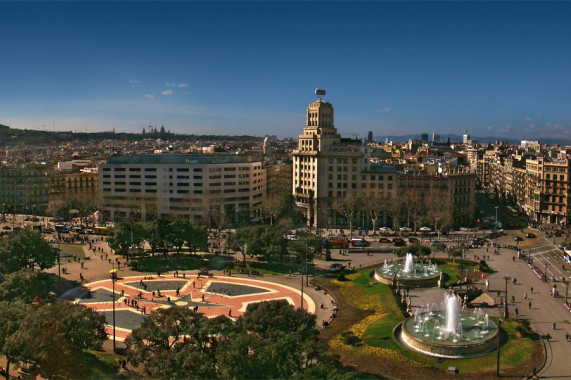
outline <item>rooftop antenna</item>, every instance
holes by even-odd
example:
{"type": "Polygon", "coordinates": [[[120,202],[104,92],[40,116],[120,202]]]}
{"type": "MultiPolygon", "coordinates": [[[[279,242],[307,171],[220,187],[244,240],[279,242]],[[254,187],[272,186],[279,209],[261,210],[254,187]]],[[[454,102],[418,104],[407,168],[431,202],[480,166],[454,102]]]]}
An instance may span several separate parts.
{"type": "Polygon", "coordinates": [[[315,90],[315,94],[321,101],[322,99],[322,97],[326,95],[326,91],[322,88],[318,88],[315,90]]]}

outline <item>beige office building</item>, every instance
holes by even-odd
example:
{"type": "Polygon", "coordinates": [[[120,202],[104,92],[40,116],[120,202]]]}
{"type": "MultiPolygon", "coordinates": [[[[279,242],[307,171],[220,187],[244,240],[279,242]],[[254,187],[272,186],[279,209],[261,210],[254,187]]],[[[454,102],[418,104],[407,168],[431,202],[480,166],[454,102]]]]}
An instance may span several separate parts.
{"type": "Polygon", "coordinates": [[[198,223],[210,224],[213,217],[222,218],[230,225],[260,216],[266,188],[266,172],[262,165],[261,157],[256,155],[216,154],[159,154],[151,155],[115,156],[108,159],[106,163],[99,166],[99,185],[102,210],[108,219],[114,221],[139,220],[150,220],[158,216],[169,216],[189,219],[198,223]]]}
{"type": "Polygon", "coordinates": [[[337,225],[339,221],[338,216],[333,209],[333,203],[337,199],[349,196],[390,198],[394,197],[396,189],[396,169],[392,166],[379,166],[370,164],[370,149],[362,140],[341,138],[334,125],[334,110],[332,104],[320,99],[309,105],[307,109],[306,126],[299,136],[298,149],[293,151],[293,177],[292,190],[296,204],[302,211],[309,225],[316,227],[327,227],[337,225]]]}

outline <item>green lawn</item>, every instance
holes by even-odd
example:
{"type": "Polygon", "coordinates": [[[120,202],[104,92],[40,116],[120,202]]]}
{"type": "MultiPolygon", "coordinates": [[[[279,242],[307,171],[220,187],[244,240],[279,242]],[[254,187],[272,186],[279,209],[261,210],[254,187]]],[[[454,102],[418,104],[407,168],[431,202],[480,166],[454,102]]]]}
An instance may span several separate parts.
{"type": "MultiPolygon", "coordinates": [[[[53,248],[58,248],[62,251],[63,255],[70,255],[75,257],[81,259],[85,258],[85,254],[83,249],[81,245],[62,243],[59,244],[54,243],[50,244],[53,248]]],[[[62,256],[62,262],[69,261],[70,261],[70,258],[63,258],[62,256]]]]}
{"type": "MultiPolygon", "coordinates": [[[[384,284],[373,284],[370,277],[372,270],[370,269],[361,272],[353,282],[354,286],[351,290],[352,296],[359,300],[359,292],[378,295],[384,310],[387,314],[374,322],[366,328],[361,338],[364,345],[391,350],[397,354],[427,366],[445,371],[450,366],[457,367],[460,373],[477,372],[493,372],[496,367],[497,352],[493,352],[485,356],[469,359],[447,359],[440,363],[437,359],[414,352],[404,348],[392,338],[392,332],[394,327],[404,320],[403,316],[389,286],[384,284]]],[[[502,324],[502,330],[501,365],[502,371],[515,371],[524,373],[531,368],[531,358],[533,351],[538,352],[538,342],[528,338],[517,338],[516,329],[519,323],[513,319],[502,324]],[[527,370],[522,370],[521,366],[526,366],[527,370]]],[[[458,276],[457,263],[438,266],[449,274],[452,280],[454,275],[458,276]]],[[[497,318],[491,319],[497,324],[497,318]]],[[[351,327],[345,330],[350,331],[351,327]]]]}
{"type": "Polygon", "coordinates": [[[82,360],[87,368],[86,379],[105,379],[116,378],[119,371],[119,367],[117,363],[118,356],[114,354],[98,351],[90,350],[82,354],[82,360]]]}

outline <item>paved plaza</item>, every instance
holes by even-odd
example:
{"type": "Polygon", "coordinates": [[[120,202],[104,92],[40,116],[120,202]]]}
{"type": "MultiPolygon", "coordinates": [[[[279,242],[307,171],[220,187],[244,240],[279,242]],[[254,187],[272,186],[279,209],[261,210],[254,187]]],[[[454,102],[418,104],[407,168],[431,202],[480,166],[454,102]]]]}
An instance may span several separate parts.
{"type": "MultiPolygon", "coordinates": [[[[177,277],[172,275],[156,276],[132,276],[116,279],[115,284],[115,318],[117,340],[123,341],[134,329],[140,326],[144,318],[154,310],[162,308],[177,307],[192,308],[210,318],[222,315],[229,316],[234,319],[243,314],[249,304],[267,301],[284,299],[297,308],[301,305],[301,292],[290,286],[257,279],[222,276],[209,277],[181,274],[177,277]]],[[[73,301],[91,308],[103,314],[106,318],[108,334],[112,334],[113,284],[111,278],[84,284],[80,293],[70,292],[70,298],[77,296],[73,301]]],[[[305,294],[303,308],[312,313],[316,310],[315,304],[311,297],[305,294]]]]}

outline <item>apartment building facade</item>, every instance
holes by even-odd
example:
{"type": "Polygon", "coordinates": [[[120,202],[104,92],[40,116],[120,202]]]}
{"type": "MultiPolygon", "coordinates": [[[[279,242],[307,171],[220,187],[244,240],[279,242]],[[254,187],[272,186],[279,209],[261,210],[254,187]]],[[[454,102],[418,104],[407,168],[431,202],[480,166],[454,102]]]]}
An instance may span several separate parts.
{"type": "Polygon", "coordinates": [[[101,209],[105,217],[113,221],[148,220],[163,216],[189,219],[195,222],[209,224],[214,215],[223,216],[228,224],[260,216],[266,190],[266,172],[262,165],[261,155],[215,154],[158,154],[151,155],[113,156],[98,167],[101,209]]]}
{"type": "MultiPolygon", "coordinates": [[[[293,152],[293,170],[292,193],[297,204],[306,219],[308,225],[315,227],[337,226],[341,221],[335,209],[336,201],[349,197],[355,197],[365,201],[374,198],[385,200],[387,204],[401,201],[409,195],[408,185],[401,186],[409,178],[413,178],[414,174],[404,174],[393,165],[372,163],[370,158],[372,148],[366,145],[362,140],[341,138],[334,125],[334,110],[331,103],[320,99],[308,105],[306,117],[306,125],[299,137],[298,146],[293,152]]],[[[476,175],[463,172],[452,176],[448,174],[422,177],[422,187],[425,182],[445,182],[446,193],[452,200],[452,207],[461,206],[462,211],[456,211],[457,222],[467,222],[473,215],[476,175]]],[[[368,217],[366,211],[361,210],[357,216],[364,227],[367,223],[368,217]]]]}
{"type": "Polygon", "coordinates": [[[516,204],[519,209],[527,214],[531,220],[538,223],[565,225],[571,223],[571,212],[570,208],[571,200],[569,192],[570,187],[571,161],[568,154],[564,151],[549,155],[540,154],[523,156],[518,154],[505,154],[500,156],[495,153],[485,153],[482,160],[479,160],[479,165],[489,164],[488,174],[478,173],[480,183],[489,190],[505,196],[509,196],[516,204]],[[496,159],[490,159],[493,155],[496,159]]]}
{"type": "Polygon", "coordinates": [[[23,164],[19,164],[13,167],[0,168],[0,203],[4,212],[27,213],[43,213],[47,209],[49,198],[49,171],[47,165],[23,164]]]}

